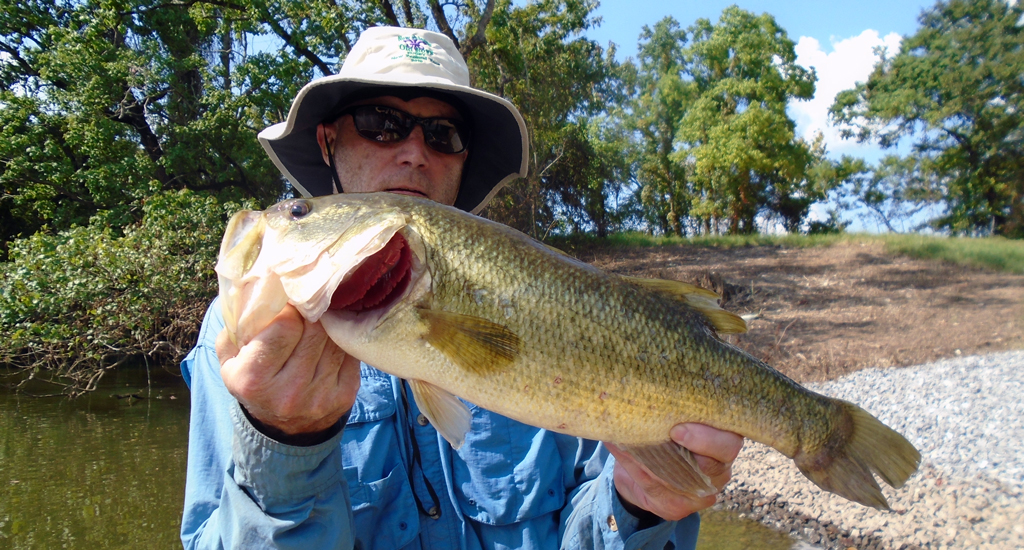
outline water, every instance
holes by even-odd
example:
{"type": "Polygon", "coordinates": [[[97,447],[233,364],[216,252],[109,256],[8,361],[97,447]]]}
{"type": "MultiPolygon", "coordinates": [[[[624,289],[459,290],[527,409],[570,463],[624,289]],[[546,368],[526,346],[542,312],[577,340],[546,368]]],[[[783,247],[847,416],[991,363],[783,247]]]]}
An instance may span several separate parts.
{"type": "Polygon", "coordinates": [[[707,510],[702,513],[701,530],[698,539],[697,550],[790,550],[796,548],[794,539],[787,535],[776,531],[756,521],[746,518],[741,518],[737,513],[721,510],[707,510]]]}
{"type": "Polygon", "coordinates": [[[92,394],[72,401],[62,398],[33,398],[0,389],[0,548],[181,548],[178,536],[184,491],[189,403],[187,388],[180,377],[170,376],[156,368],[148,399],[116,398],[115,393],[147,395],[145,372],[124,372],[107,374],[102,387],[92,394]]]}
{"type": "MultiPolygon", "coordinates": [[[[180,548],[179,532],[186,471],[189,393],[181,378],[154,368],[152,387],[147,392],[145,371],[110,373],[96,392],[73,401],[62,398],[38,398],[16,395],[0,388],[0,548],[18,549],[59,548],[180,548]],[[146,399],[125,397],[132,393],[146,399]]],[[[698,549],[760,548],[767,550],[788,550],[793,540],[762,525],[727,512],[709,512],[704,514],[698,549]]]]}

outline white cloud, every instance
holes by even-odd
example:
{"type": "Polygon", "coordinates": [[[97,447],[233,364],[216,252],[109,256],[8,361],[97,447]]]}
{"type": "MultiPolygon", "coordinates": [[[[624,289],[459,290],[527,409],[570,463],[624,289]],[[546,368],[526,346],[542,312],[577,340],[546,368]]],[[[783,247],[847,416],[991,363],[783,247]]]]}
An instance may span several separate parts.
{"type": "Polygon", "coordinates": [[[881,38],[876,30],[867,29],[857,36],[831,42],[831,52],[825,52],[817,39],[804,36],[800,38],[795,48],[798,64],[808,68],[814,68],[818,77],[814,98],[809,101],[792,101],[789,106],[789,112],[797,124],[797,135],[810,141],[819,130],[824,134],[830,156],[845,154],[865,157],[877,157],[877,146],[857,144],[854,140],[842,140],[838,128],[829,124],[828,111],[840,91],[853,88],[858,82],[866,81],[878,59],[873,50],[880,45],[886,47],[890,56],[898,54],[901,36],[893,32],[881,38]]]}

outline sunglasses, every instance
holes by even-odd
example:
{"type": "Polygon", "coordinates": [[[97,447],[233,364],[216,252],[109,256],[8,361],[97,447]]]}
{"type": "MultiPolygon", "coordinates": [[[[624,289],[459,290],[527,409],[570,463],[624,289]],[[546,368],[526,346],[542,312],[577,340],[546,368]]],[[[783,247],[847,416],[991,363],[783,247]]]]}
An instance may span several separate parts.
{"type": "Polygon", "coordinates": [[[426,144],[435,151],[446,154],[457,154],[466,150],[469,139],[469,130],[464,121],[443,117],[420,118],[395,108],[376,105],[358,105],[342,111],[339,116],[352,115],[357,133],[364,138],[379,143],[396,143],[406,139],[416,125],[421,126],[426,144]]]}

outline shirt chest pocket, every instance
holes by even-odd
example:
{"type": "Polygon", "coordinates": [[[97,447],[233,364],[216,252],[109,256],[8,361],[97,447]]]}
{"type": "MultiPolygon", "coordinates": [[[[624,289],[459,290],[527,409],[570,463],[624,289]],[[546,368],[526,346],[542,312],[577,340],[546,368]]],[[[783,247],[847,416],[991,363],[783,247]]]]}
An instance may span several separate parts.
{"type": "Polygon", "coordinates": [[[472,406],[473,422],[464,445],[453,454],[453,474],[456,494],[464,515],[478,522],[495,525],[507,525],[562,510],[566,499],[561,460],[554,434],[472,406]]]}
{"type": "Polygon", "coordinates": [[[419,533],[419,521],[416,504],[409,483],[409,477],[398,453],[392,451],[398,448],[396,406],[390,377],[364,365],[360,389],[342,438],[342,449],[344,473],[348,485],[353,514],[353,525],[359,548],[366,550],[400,548],[410,543],[419,533]]]}

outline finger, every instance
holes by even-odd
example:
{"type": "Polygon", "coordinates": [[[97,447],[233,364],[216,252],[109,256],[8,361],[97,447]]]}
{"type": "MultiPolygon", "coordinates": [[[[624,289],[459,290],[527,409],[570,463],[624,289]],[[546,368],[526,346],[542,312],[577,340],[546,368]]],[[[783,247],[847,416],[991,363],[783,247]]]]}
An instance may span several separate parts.
{"type": "Polygon", "coordinates": [[[687,516],[696,511],[709,507],[716,502],[717,497],[713,495],[702,497],[680,494],[671,489],[660,479],[622,450],[606,443],[609,449],[616,458],[616,466],[614,478],[616,488],[622,498],[630,504],[648,511],[664,519],[677,520],[687,516]]]}
{"type": "Polygon", "coordinates": [[[732,464],[742,446],[743,438],[734,433],[722,431],[699,424],[681,424],[673,428],[672,437],[678,443],[691,450],[698,466],[710,479],[712,484],[720,490],[730,481],[732,464]]]}
{"type": "Polygon", "coordinates": [[[357,358],[343,351],[335,345],[336,350],[334,353],[340,354],[342,358],[342,367],[338,370],[336,381],[337,385],[350,385],[354,383],[358,384],[360,380],[361,361],[357,358]]]}
{"type": "Polygon", "coordinates": [[[333,365],[323,357],[328,338],[320,322],[312,323],[303,318],[302,333],[281,370],[280,375],[300,381],[306,386],[325,376],[325,372],[332,371],[338,367],[337,363],[333,365]]]}
{"type": "Polygon", "coordinates": [[[216,339],[215,348],[219,363],[222,365],[228,360],[236,356],[239,350],[238,346],[233,342],[227,329],[223,329],[216,339]]]}
{"type": "Polygon", "coordinates": [[[645,468],[630,455],[613,444],[605,443],[611,454],[615,457],[616,465],[614,480],[619,493],[628,503],[646,510],[651,511],[652,505],[644,487],[656,484],[657,478],[645,468]]]}
{"type": "Polygon", "coordinates": [[[246,369],[248,375],[256,375],[260,378],[271,378],[282,370],[302,336],[303,330],[303,320],[295,308],[288,304],[273,320],[270,324],[239,350],[233,360],[226,362],[224,366],[236,369],[246,369]]]}
{"type": "Polygon", "coordinates": [[[337,386],[339,372],[343,367],[347,356],[343,350],[342,350],[328,338],[324,338],[320,351],[319,359],[316,365],[316,371],[312,381],[316,384],[328,384],[332,387],[337,386]]]}
{"type": "Polygon", "coordinates": [[[735,433],[716,429],[706,425],[694,423],[684,423],[674,426],[670,432],[670,436],[675,442],[696,454],[708,457],[722,463],[730,463],[735,460],[743,444],[743,437],[735,433]]]}

